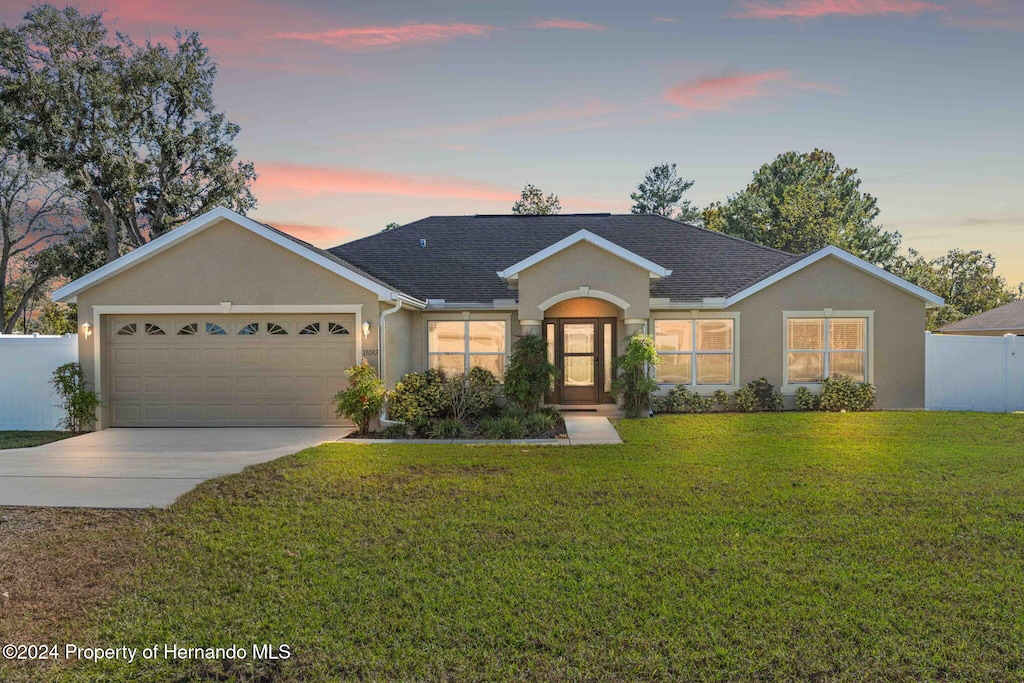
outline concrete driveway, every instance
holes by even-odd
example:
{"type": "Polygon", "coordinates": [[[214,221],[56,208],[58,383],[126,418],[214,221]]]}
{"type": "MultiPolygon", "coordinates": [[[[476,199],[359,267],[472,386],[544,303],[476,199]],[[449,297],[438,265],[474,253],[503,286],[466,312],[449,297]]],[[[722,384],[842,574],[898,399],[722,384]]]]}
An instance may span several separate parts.
{"type": "Polygon", "coordinates": [[[238,472],[250,465],[266,462],[318,444],[343,438],[350,430],[346,428],[207,428],[203,429],[109,429],[32,448],[0,450],[0,505],[15,506],[124,508],[166,507],[204,480],[238,472]]]}

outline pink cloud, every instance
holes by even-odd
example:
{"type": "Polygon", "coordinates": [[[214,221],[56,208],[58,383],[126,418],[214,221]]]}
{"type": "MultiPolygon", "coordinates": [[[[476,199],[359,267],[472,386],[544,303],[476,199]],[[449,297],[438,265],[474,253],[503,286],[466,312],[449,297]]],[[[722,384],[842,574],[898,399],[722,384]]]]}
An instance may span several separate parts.
{"type": "Polygon", "coordinates": [[[357,232],[348,228],[338,228],[326,226],[290,223],[280,223],[272,221],[267,222],[275,228],[302,240],[318,246],[333,246],[353,238],[357,232]]]}
{"type": "Polygon", "coordinates": [[[499,30],[496,26],[484,24],[454,23],[441,24],[433,23],[417,23],[413,24],[369,26],[365,27],[345,27],[326,31],[306,32],[285,32],[272,34],[269,38],[314,42],[350,50],[397,47],[430,43],[446,42],[463,37],[484,37],[499,30]]]}
{"type": "Polygon", "coordinates": [[[661,16],[663,17],[655,17],[654,20],[656,22],[667,23],[671,23],[677,21],[673,18],[669,17],[665,17],[661,16]]]}
{"type": "Polygon", "coordinates": [[[789,18],[794,19],[812,19],[831,15],[854,16],[897,14],[905,16],[915,16],[928,12],[945,10],[946,6],[923,0],[783,0],[779,2],[770,2],[763,0],[752,0],[742,4],[738,10],[728,16],[736,18],[769,19],[789,18]]]}
{"type": "Polygon", "coordinates": [[[836,94],[843,94],[843,89],[835,85],[801,80],[787,70],[777,69],[756,73],[735,73],[722,76],[704,77],[672,86],[665,93],[665,99],[676,106],[693,111],[712,111],[731,110],[739,101],[773,96],[784,90],[819,90],[836,94]]]}
{"type": "Polygon", "coordinates": [[[607,30],[607,26],[582,21],[563,19],[550,19],[546,20],[537,20],[532,23],[532,27],[538,29],[552,29],[581,30],[600,31],[607,30]]]}
{"type": "Polygon", "coordinates": [[[290,163],[264,163],[258,165],[259,173],[256,190],[280,194],[284,193],[303,196],[332,193],[337,194],[376,194],[489,201],[513,202],[518,195],[514,192],[485,183],[441,176],[382,172],[369,169],[353,167],[303,165],[290,163]]]}

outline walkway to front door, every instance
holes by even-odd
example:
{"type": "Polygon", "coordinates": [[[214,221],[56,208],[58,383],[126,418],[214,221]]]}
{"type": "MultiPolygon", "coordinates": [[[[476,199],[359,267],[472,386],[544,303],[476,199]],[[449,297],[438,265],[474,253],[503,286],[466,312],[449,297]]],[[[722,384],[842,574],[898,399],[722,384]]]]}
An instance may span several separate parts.
{"type": "Polygon", "coordinates": [[[560,371],[552,394],[547,399],[548,404],[571,405],[589,405],[615,402],[611,395],[612,361],[615,354],[616,322],[614,318],[560,318],[545,320],[545,336],[548,342],[549,358],[560,371]]]}

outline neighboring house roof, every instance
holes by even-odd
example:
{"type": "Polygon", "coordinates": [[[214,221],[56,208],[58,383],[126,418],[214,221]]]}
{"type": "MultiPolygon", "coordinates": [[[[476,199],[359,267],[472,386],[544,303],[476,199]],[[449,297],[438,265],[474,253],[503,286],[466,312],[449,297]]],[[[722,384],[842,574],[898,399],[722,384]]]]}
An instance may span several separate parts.
{"type": "Polygon", "coordinates": [[[336,255],[326,252],[268,225],[255,221],[223,207],[218,207],[157,238],[127,254],[56,290],[52,295],[53,301],[74,302],[79,293],[162,252],[181,241],[209,227],[222,219],[226,219],[342,277],[371,291],[388,300],[402,299],[421,308],[425,302],[418,301],[376,277],[359,269],[336,255]]]}
{"type": "Polygon", "coordinates": [[[1007,330],[1024,331],[1024,300],[1019,300],[949,324],[939,329],[938,332],[967,332],[1000,331],[1007,330]]]}
{"type": "Polygon", "coordinates": [[[654,215],[560,214],[543,216],[494,215],[429,217],[394,229],[334,247],[329,252],[419,298],[444,299],[449,302],[489,302],[516,296],[497,273],[510,270],[560,241],[584,230],[596,239],[609,242],[667,273],[651,285],[651,296],[686,301],[728,296],[741,290],[771,272],[794,262],[796,256],[719,233],[654,215]],[[426,247],[421,249],[420,240],[426,240],[426,247]]]}

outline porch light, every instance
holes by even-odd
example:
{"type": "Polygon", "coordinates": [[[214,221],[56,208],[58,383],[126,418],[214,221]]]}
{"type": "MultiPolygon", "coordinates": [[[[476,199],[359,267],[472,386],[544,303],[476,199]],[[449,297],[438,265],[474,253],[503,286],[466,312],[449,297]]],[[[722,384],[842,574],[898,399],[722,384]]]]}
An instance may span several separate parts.
{"type": "Polygon", "coordinates": [[[85,338],[89,338],[92,332],[92,327],[90,323],[86,322],[82,326],[82,330],[85,338]]]}
{"type": "Polygon", "coordinates": [[[368,338],[370,331],[371,326],[369,321],[364,321],[361,326],[364,338],[368,338]]]}

